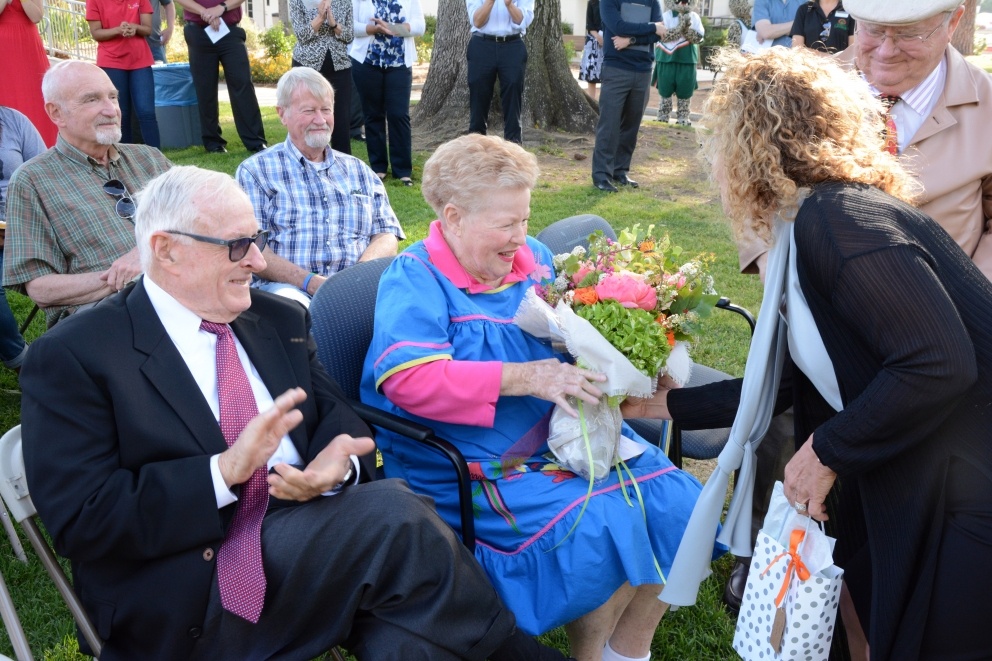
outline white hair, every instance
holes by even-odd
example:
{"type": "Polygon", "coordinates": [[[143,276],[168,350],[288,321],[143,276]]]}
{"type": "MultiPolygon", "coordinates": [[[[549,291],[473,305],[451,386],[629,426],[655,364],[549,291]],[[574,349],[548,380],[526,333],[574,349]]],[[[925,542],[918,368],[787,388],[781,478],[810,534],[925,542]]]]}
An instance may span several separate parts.
{"type": "Polygon", "coordinates": [[[305,88],[318,99],[327,100],[333,106],[334,94],[333,88],[323,75],[315,70],[308,67],[293,67],[283,74],[279,80],[276,87],[277,106],[286,109],[290,108],[293,97],[299,88],[305,88]]]}
{"type": "MultiPolygon", "coordinates": [[[[201,217],[201,204],[204,200],[220,196],[239,195],[248,199],[235,180],[228,174],[192,166],[176,166],[151,180],[136,197],[135,234],[143,271],[148,272],[153,258],[150,241],[152,233],[162,231],[175,231],[196,233],[198,220],[204,221],[201,217]]],[[[190,241],[187,237],[177,236],[179,241],[190,241]]]]}

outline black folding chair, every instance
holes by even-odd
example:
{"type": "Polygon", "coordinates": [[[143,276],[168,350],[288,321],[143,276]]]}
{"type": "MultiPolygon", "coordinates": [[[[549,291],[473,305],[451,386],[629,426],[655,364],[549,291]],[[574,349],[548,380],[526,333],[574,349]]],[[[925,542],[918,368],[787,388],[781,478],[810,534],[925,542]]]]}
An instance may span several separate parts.
{"type": "Polygon", "coordinates": [[[382,258],[357,264],[339,272],[323,283],[311,301],[312,332],[318,347],[318,358],[334,379],[339,383],[360,417],[370,424],[407,437],[424,444],[443,454],[452,465],[458,484],[460,504],[460,519],[463,543],[472,552],[475,547],[475,531],[471,492],[471,482],[466,461],[457,447],[434,433],[432,429],[360,402],[359,391],[364,360],[372,338],[375,308],[380,276],[393,258],[382,258]]]}

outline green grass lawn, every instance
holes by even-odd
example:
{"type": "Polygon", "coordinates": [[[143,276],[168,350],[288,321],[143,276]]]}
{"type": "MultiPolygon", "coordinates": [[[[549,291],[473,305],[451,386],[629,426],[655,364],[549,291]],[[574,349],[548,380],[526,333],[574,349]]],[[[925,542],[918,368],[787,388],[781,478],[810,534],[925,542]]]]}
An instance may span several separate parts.
{"type": "Polygon", "coordinates": [[[966,59],[976,66],[992,74],[992,53],[985,52],[980,54],[970,56],[966,59]]]}
{"type": "MultiPolygon", "coordinates": [[[[605,196],[591,187],[586,176],[579,185],[549,172],[535,190],[532,199],[531,235],[564,216],[591,212],[602,216],[618,228],[638,223],[653,224],[670,233],[675,242],[691,252],[712,252],[718,257],[714,271],[718,292],[756,312],[762,292],[756,278],[738,274],[736,252],[718,202],[705,186],[689,184],[676,172],[649,179],[639,176],[642,188],[605,196]]],[[[78,653],[72,621],[36,557],[28,550],[30,561],[26,566],[15,560],[8,544],[0,540],[0,571],[5,577],[36,658],[57,661],[86,658],[78,653]]],[[[654,638],[653,658],[664,660],[713,660],[737,658],[730,645],[734,627],[719,601],[732,562],[726,557],[714,564],[714,575],[703,584],[697,605],[670,613],[663,620],[654,638]]],[[[736,316],[718,311],[708,322],[706,335],[693,352],[697,361],[737,375],[742,374],[749,340],[744,323],[736,316]]],[[[434,215],[421,196],[419,186],[408,188],[391,179],[386,181],[390,199],[408,237],[403,246],[423,238],[434,215]]],[[[229,142],[230,154],[206,154],[201,147],[165,151],[175,164],[190,164],[231,173],[248,154],[237,139],[229,106],[222,103],[222,125],[229,142]]],[[[18,424],[20,399],[16,377],[10,370],[0,369],[0,411],[2,430],[18,424]]],[[[273,108],[262,108],[269,144],[283,140],[286,134],[273,108]]],[[[33,306],[27,298],[11,293],[7,296],[16,317],[22,321],[33,306]]],[[[567,643],[562,630],[547,633],[543,639],[567,651],[567,643]]],[[[43,315],[38,316],[25,334],[30,342],[44,331],[43,315]]],[[[418,181],[427,152],[415,154],[414,179],[418,181]]],[[[0,632],[0,653],[13,655],[5,630],[0,632]]],[[[356,157],[365,158],[364,144],[352,143],[356,157]]],[[[700,167],[693,162],[686,167],[700,167]]]]}

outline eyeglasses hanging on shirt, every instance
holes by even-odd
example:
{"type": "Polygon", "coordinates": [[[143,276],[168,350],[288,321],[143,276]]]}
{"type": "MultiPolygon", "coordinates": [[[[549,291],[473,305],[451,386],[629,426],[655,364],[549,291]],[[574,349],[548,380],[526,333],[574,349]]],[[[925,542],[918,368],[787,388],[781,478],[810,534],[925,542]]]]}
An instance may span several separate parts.
{"type": "Polygon", "coordinates": [[[104,192],[117,199],[115,206],[115,211],[120,218],[127,220],[133,224],[133,220],[136,210],[136,206],[133,200],[130,196],[123,182],[117,179],[111,179],[103,185],[104,192]]]}

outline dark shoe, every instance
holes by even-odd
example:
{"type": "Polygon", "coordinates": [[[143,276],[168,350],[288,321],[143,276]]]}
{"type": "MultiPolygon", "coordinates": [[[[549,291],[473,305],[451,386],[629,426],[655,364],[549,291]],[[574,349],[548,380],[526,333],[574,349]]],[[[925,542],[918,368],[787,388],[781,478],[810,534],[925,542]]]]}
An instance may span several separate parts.
{"type": "Polygon", "coordinates": [[[414,184],[413,180],[409,177],[404,177],[400,179],[400,180],[404,186],[410,187],[414,186],[414,184]]]}
{"type": "Polygon", "coordinates": [[[355,140],[361,142],[366,142],[366,136],[362,133],[355,133],[350,136],[350,139],[355,140]]]}
{"type": "Polygon", "coordinates": [[[221,154],[228,153],[227,149],[221,145],[222,146],[208,147],[205,148],[207,153],[214,153],[221,154]]]}
{"type": "Polygon", "coordinates": [[[268,146],[266,143],[262,143],[260,146],[254,147],[250,147],[249,146],[248,151],[252,153],[258,153],[268,148],[268,146]]]}
{"type": "Polygon", "coordinates": [[[625,174],[618,177],[614,177],[614,181],[617,186],[629,186],[632,188],[639,188],[639,183],[631,179],[625,174]]]}
{"type": "Polygon", "coordinates": [[[736,619],[739,613],[745,588],[746,587],[751,557],[737,557],[725,587],[723,597],[723,601],[731,615],[736,619]]]}
{"type": "Polygon", "coordinates": [[[594,182],[594,185],[598,190],[609,193],[617,193],[618,189],[614,185],[607,181],[600,181],[598,182],[594,182]]]}

